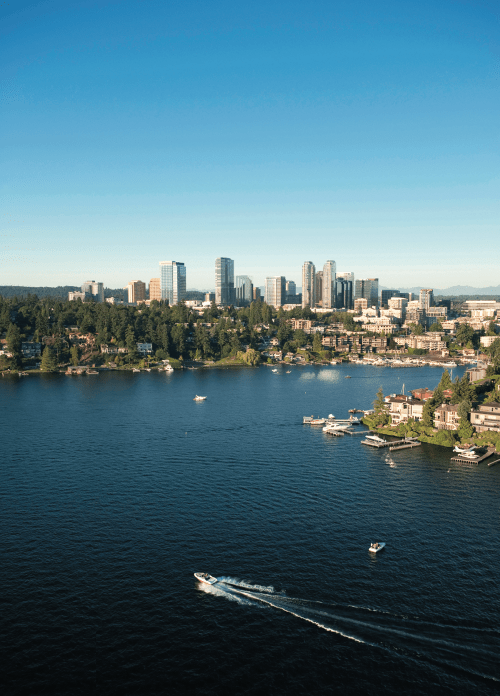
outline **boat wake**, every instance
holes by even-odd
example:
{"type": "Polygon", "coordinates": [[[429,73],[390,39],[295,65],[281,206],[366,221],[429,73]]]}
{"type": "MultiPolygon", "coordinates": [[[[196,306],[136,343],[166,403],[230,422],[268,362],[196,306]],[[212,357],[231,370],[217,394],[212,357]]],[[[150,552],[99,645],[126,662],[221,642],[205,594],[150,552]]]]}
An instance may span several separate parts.
{"type": "Polygon", "coordinates": [[[471,626],[468,621],[444,621],[417,616],[406,616],[371,608],[325,603],[288,597],[284,591],[276,593],[272,586],[255,585],[235,578],[221,577],[216,585],[199,588],[208,593],[218,595],[241,604],[273,608],[315,625],[322,630],[337,634],[347,639],[407,657],[414,660],[427,662],[448,670],[465,672],[488,682],[500,680],[500,671],[497,657],[500,650],[500,630],[489,626],[471,626]]]}

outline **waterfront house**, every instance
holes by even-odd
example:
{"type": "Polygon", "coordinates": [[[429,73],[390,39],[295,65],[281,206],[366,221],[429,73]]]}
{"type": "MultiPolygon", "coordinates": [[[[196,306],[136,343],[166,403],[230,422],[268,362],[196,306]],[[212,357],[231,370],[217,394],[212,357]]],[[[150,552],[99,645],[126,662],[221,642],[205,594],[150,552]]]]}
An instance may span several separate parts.
{"type": "Polygon", "coordinates": [[[393,425],[397,425],[403,422],[407,422],[410,418],[420,421],[423,416],[423,412],[424,402],[410,398],[404,395],[397,395],[395,396],[386,398],[387,408],[388,412],[391,417],[391,422],[393,425]]]}
{"type": "Polygon", "coordinates": [[[480,404],[477,409],[473,409],[470,416],[471,422],[477,432],[491,431],[500,432],[500,403],[494,402],[480,404]]]}
{"type": "Polygon", "coordinates": [[[434,410],[434,427],[439,430],[457,430],[459,424],[458,405],[442,404],[434,410]]]}

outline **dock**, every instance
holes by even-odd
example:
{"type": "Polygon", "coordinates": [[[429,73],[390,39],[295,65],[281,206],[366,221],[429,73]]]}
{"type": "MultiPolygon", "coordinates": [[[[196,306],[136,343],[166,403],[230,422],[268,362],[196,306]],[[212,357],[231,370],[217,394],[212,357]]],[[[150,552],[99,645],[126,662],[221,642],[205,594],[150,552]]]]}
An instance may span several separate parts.
{"type": "Polygon", "coordinates": [[[390,451],[394,451],[408,448],[412,448],[416,447],[421,446],[422,443],[418,441],[419,442],[413,442],[400,445],[398,445],[390,446],[389,449],[390,451]]]}
{"type": "Polygon", "coordinates": [[[410,448],[411,447],[420,446],[422,443],[413,441],[410,442],[404,438],[400,440],[378,442],[367,440],[363,440],[361,444],[365,444],[373,447],[378,448],[390,447],[391,450],[396,449],[410,448]]]}
{"type": "MultiPolygon", "coordinates": [[[[457,463],[473,463],[477,465],[494,454],[495,454],[495,449],[491,448],[488,448],[487,452],[481,456],[476,459],[473,459],[459,455],[451,458],[451,461],[457,463]]],[[[495,460],[497,461],[490,463],[495,464],[499,460],[495,460]]]]}
{"type": "Polygon", "coordinates": [[[500,463],[500,459],[497,459],[493,461],[488,463],[488,467],[494,466],[495,464],[500,463]]]}

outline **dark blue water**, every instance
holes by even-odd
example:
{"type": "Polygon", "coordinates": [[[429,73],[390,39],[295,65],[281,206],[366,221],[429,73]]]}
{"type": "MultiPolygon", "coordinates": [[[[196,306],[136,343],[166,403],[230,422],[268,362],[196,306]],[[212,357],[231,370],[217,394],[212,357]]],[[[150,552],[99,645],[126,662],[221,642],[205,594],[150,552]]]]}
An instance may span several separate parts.
{"type": "Polygon", "coordinates": [[[428,446],[391,453],[365,448],[358,437],[333,438],[301,423],[303,414],[347,416],[347,408],[369,408],[379,385],[386,393],[436,384],[442,372],[438,368],[393,369],[346,365],[326,368],[292,368],[291,374],[272,374],[269,368],[132,374],[118,373],[82,377],[42,376],[0,380],[1,438],[1,605],[5,694],[265,694],[478,694],[497,694],[500,680],[499,519],[500,467],[452,464],[449,450],[428,446]],[[204,570],[222,579],[215,587],[201,586],[192,574],[204,570]],[[373,540],[387,541],[387,548],[375,557],[367,552],[373,540]],[[195,393],[209,396],[205,403],[192,402],[195,393]]]}

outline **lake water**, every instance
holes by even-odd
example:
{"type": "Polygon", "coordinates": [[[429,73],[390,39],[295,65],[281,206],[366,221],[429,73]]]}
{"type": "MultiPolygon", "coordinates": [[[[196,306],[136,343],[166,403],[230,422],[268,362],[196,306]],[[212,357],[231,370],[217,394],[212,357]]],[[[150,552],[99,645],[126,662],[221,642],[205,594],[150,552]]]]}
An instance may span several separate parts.
{"type": "Polygon", "coordinates": [[[0,380],[1,442],[0,538],[3,665],[7,694],[256,694],[495,694],[500,686],[499,512],[500,467],[451,464],[451,450],[429,446],[391,453],[362,446],[360,435],[331,438],[319,428],[301,425],[304,414],[347,416],[348,408],[369,408],[380,385],[387,394],[438,383],[440,368],[384,368],[342,365],[325,368],[307,367],[272,373],[268,367],[160,373],[104,373],[94,376],[35,375],[0,380]],[[205,570],[221,579],[215,587],[202,586],[192,575],[205,570]],[[374,557],[367,548],[373,540],[386,541],[388,546],[374,557]],[[207,402],[193,402],[195,394],[207,395],[207,402]]]}

